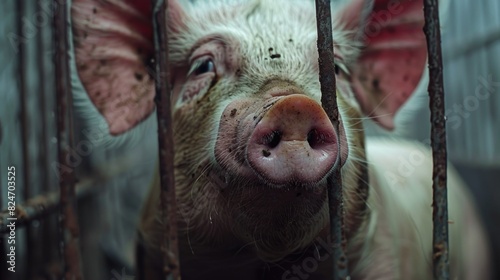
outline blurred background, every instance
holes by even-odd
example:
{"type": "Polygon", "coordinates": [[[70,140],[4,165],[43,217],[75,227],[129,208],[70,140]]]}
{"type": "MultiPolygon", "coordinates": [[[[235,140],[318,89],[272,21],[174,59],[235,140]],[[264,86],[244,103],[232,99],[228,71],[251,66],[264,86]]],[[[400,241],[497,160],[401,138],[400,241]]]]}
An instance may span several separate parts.
{"type": "MultiPolygon", "coordinates": [[[[60,264],[58,221],[58,175],[56,126],[55,75],[53,60],[54,51],[51,0],[1,0],[0,8],[0,209],[7,209],[7,167],[16,166],[16,202],[29,218],[24,226],[19,222],[16,231],[16,274],[7,272],[6,262],[8,229],[5,210],[0,217],[0,279],[56,279],[64,269],[60,264]]],[[[484,219],[494,252],[492,264],[500,264],[500,134],[500,2],[496,0],[463,1],[451,1],[443,27],[443,49],[449,160],[453,163],[468,184],[484,219]]],[[[73,132],[75,148],[72,154],[73,165],[67,170],[77,175],[77,197],[80,247],[82,259],[81,265],[86,279],[134,279],[133,265],[134,243],[139,213],[157,160],[156,120],[152,116],[138,128],[142,132],[134,139],[111,139],[101,120],[95,120],[90,127],[75,113],[73,132]]],[[[430,126],[426,85],[423,83],[420,91],[397,117],[398,135],[428,144],[430,126]]],[[[83,90],[72,65],[72,88],[74,92],[83,90]]],[[[369,135],[384,134],[379,129],[367,123],[369,135]]],[[[499,265],[495,279],[500,279],[499,265]]]]}

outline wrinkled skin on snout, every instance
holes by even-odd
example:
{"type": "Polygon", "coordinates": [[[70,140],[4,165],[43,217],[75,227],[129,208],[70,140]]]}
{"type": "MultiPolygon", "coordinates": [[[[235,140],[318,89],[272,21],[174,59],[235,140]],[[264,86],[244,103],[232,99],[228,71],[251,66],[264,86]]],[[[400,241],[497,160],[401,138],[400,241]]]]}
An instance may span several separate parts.
{"type": "MultiPolygon", "coordinates": [[[[322,107],[319,81],[315,8],[312,1],[257,0],[253,1],[199,1],[194,4],[169,0],[169,61],[173,106],[175,156],[174,160],[178,218],[180,259],[183,279],[290,279],[332,279],[331,247],[328,243],[329,228],[326,179],[334,170],[341,168],[347,255],[352,279],[432,279],[432,193],[431,189],[432,161],[428,148],[403,141],[385,141],[365,140],[361,120],[367,116],[388,130],[394,128],[394,115],[408,99],[421,79],[426,60],[426,42],[422,30],[423,22],[422,1],[405,0],[399,1],[375,0],[372,7],[359,0],[333,9],[336,68],[339,129],[335,130],[322,107]],[[361,171],[366,163],[368,174],[361,171]]],[[[109,124],[110,134],[117,135],[129,131],[153,111],[154,83],[150,68],[153,46],[150,3],[146,1],[107,1],[73,0],[72,11],[76,64],[80,78],[93,105],[109,124]]],[[[469,195],[458,176],[450,169],[448,183],[451,279],[488,279],[488,246],[482,226],[469,195]]],[[[138,273],[141,279],[162,279],[162,246],[165,225],[161,223],[160,182],[156,175],[140,223],[138,249],[138,273]]]]}

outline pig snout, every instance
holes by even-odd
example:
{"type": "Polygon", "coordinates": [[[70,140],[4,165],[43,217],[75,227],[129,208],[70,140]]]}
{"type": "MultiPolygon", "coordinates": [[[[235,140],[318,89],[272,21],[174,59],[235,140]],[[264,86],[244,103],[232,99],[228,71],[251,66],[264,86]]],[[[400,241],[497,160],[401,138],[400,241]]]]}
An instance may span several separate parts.
{"type": "Polygon", "coordinates": [[[292,94],[281,96],[273,96],[266,99],[240,101],[234,101],[227,106],[222,117],[218,138],[215,149],[215,155],[222,167],[242,177],[249,177],[256,176],[268,184],[277,185],[288,185],[293,184],[306,185],[315,184],[322,180],[334,167],[337,161],[339,152],[338,137],[333,126],[324,110],[316,101],[303,94],[292,94]]]}
{"type": "Polygon", "coordinates": [[[255,128],[248,143],[247,152],[247,159],[250,166],[256,173],[268,181],[279,185],[289,183],[294,181],[302,183],[315,183],[321,180],[332,168],[336,161],[338,153],[337,138],[333,126],[322,108],[317,102],[306,96],[296,94],[280,98],[266,113],[255,128]]]}

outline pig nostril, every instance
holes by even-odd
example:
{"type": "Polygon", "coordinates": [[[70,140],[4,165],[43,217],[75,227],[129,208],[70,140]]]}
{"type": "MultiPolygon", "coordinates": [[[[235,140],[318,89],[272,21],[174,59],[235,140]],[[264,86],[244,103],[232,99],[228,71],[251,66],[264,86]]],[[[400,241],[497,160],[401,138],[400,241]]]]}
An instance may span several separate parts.
{"type": "Polygon", "coordinates": [[[272,149],[279,145],[279,144],[281,141],[282,133],[278,131],[273,131],[273,132],[266,136],[265,142],[268,147],[272,149]]]}
{"type": "Polygon", "coordinates": [[[315,148],[313,147],[315,146],[317,141],[316,139],[317,131],[314,129],[310,130],[307,136],[307,140],[311,148],[315,148]]]}
{"type": "Polygon", "coordinates": [[[308,134],[307,139],[308,142],[311,148],[315,149],[316,148],[322,144],[326,142],[327,135],[323,134],[325,133],[321,133],[316,129],[311,129],[308,134]]]}

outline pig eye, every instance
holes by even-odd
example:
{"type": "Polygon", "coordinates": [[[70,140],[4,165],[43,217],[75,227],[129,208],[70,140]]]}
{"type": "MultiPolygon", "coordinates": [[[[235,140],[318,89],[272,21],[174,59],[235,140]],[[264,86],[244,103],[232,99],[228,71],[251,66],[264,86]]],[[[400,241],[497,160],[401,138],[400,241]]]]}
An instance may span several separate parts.
{"type": "Polygon", "coordinates": [[[216,68],[214,60],[212,56],[206,55],[192,60],[190,68],[186,76],[186,80],[180,91],[178,101],[177,99],[176,107],[180,107],[185,103],[197,97],[203,96],[207,93],[214,83],[214,79],[216,78],[216,68]]]}
{"type": "Polygon", "coordinates": [[[334,67],[335,73],[336,75],[343,74],[348,76],[350,75],[349,71],[346,66],[340,63],[335,63],[334,67]]]}
{"type": "Polygon", "coordinates": [[[215,72],[215,65],[211,58],[206,58],[204,59],[199,59],[193,62],[191,68],[188,73],[188,76],[193,75],[199,76],[200,75],[211,72],[215,72]]]}

